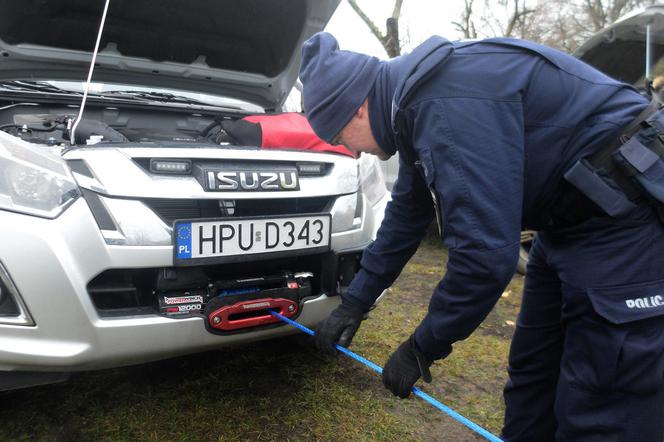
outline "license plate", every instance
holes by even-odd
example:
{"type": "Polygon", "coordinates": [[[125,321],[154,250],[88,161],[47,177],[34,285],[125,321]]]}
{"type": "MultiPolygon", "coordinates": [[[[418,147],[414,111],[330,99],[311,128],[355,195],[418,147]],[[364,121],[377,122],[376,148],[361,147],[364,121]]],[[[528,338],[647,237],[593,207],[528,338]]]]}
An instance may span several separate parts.
{"type": "Polygon", "coordinates": [[[329,250],[331,229],[331,215],[308,215],[273,218],[260,217],[239,219],[229,218],[208,220],[186,221],[179,220],[174,223],[173,235],[174,251],[174,264],[179,265],[189,265],[207,262],[235,262],[247,260],[260,259],[266,255],[294,255],[329,250]]]}

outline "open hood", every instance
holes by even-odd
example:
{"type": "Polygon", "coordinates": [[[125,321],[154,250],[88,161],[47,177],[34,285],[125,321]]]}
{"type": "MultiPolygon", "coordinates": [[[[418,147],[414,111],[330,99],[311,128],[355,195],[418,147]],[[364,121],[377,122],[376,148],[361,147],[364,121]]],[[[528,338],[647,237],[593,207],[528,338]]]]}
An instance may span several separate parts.
{"type": "Polygon", "coordinates": [[[663,72],[655,72],[657,63],[664,54],[664,6],[660,5],[639,10],[622,18],[593,36],[585,43],[576,50],[574,55],[610,76],[626,83],[633,84],[642,83],[645,75],[646,51],[646,29],[650,24],[652,76],[662,74],[663,72]]]}
{"type": "MultiPolygon", "coordinates": [[[[268,109],[278,108],[284,101],[298,75],[301,42],[325,26],[340,0],[164,0],[111,0],[92,81],[165,88],[228,96],[252,102],[268,109]]],[[[0,80],[64,80],[85,81],[96,39],[104,4],[104,0],[0,0],[0,80]]]]}

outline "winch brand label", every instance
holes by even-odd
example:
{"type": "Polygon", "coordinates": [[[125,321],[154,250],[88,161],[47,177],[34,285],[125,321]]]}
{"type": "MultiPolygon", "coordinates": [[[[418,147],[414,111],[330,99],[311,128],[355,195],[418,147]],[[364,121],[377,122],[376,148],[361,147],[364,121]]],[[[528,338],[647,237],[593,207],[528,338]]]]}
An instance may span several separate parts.
{"type": "Polygon", "coordinates": [[[178,307],[178,311],[183,313],[185,312],[189,312],[195,310],[201,310],[203,305],[199,304],[189,304],[187,305],[179,305],[178,307]]]}
{"type": "Polygon", "coordinates": [[[202,309],[202,304],[183,304],[185,305],[180,305],[163,307],[161,310],[162,313],[168,316],[178,315],[181,314],[193,312],[200,312],[202,309]]]}
{"type": "Polygon", "coordinates": [[[664,299],[660,294],[655,296],[645,297],[625,300],[626,306],[631,309],[647,309],[659,307],[664,305],[664,299]]]}
{"type": "Polygon", "coordinates": [[[168,305],[180,304],[195,303],[203,303],[203,296],[183,296],[181,297],[164,297],[164,303],[168,305]]]}

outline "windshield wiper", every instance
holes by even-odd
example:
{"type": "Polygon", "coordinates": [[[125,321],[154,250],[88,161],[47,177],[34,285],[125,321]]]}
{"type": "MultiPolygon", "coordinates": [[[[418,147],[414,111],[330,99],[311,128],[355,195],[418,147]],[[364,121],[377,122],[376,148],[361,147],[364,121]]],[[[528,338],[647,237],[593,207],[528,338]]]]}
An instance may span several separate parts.
{"type": "Polygon", "coordinates": [[[144,91],[120,90],[114,90],[112,91],[106,91],[99,94],[101,96],[117,96],[138,98],[155,101],[191,104],[205,104],[207,103],[190,98],[169,93],[160,92],[144,91]]]}
{"type": "Polygon", "coordinates": [[[47,93],[55,93],[71,95],[83,95],[79,92],[62,89],[45,82],[35,81],[27,81],[15,80],[13,81],[4,81],[0,82],[0,88],[8,90],[47,93]]]}

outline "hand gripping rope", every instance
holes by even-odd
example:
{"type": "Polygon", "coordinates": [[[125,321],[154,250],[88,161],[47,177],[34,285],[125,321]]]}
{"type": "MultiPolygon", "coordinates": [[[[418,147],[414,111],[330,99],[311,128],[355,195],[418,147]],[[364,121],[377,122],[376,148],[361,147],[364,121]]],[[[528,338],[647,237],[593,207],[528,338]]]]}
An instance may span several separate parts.
{"type": "MultiPolygon", "coordinates": [[[[488,431],[455,411],[414,386],[411,391],[416,395],[443,412],[490,441],[495,442],[502,442],[502,440],[488,431]]],[[[382,368],[376,364],[353,352],[337,344],[336,349],[367,366],[382,375],[382,368]]],[[[315,334],[312,330],[272,310],[270,313],[285,322],[312,336],[315,334]]]]}

